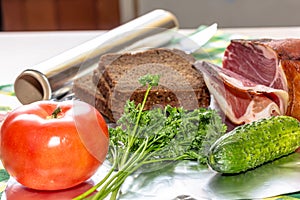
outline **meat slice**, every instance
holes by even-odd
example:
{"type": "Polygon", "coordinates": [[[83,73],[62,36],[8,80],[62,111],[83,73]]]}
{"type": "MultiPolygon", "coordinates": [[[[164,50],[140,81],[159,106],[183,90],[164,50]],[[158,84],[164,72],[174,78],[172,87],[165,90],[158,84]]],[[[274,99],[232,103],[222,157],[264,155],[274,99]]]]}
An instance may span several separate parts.
{"type": "Polygon", "coordinates": [[[287,84],[284,73],[280,64],[280,58],[275,50],[266,45],[269,40],[263,39],[265,40],[232,40],[230,44],[227,48],[224,54],[223,61],[223,68],[233,71],[238,74],[258,84],[259,84],[279,89],[287,90],[287,84]]]}
{"type": "Polygon", "coordinates": [[[204,68],[203,63],[198,63],[198,69],[203,71],[207,77],[212,77],[212,73],[217,78],[213,79],[206,79],[206,83],[220,105],[227,104],[221,108],[228,116],[232,122],[237,124],[255,120],[263,116],[278,114],[292,116],[300,120],[300,39],[283,39],[279,40],[269,39],[245,40],[242,39],[238,40],[232,40],[226,49],[224,53],[222,66],[218,68],[210,66],[210,70],[204,68]],[[223,84],[223,91],[214,89],[223,84]],[[257,107],[261,106],[261,110],[253,109],[257,107]]]}
{"type": "MultiPolygon", "coordinates": [[[[260,75],[273,74],[269,80],[270,86],[278,89],[282,89],[288,92],[289,96],[288,102],[288,106],[285,114],[292,116],[300,120],[300,50],[300,39],[283,39],[279,40],[269,39],[262,39],[260,40],[233,40],[225,52],[223,62],[223,67],[232,70],[236,70],[234,62],[242,64],[249,63],[251,59],[256,63],[255,67],[253,71],[257,70],[261,67],[266,70],[269,68],[271,70],[265,71],[261,71],[260,75]],[[276,61],[269,65],[261,64],[272,59],[276,61]],[[244,60],[239,60],[243,55],[246,59],[244,60]],[[236,55],[236,59],[233,59],[232,55],[236,55]],[[258,52],[263,52],[261,57],[258,52]],[[250,54],[256,52],[254,55],[250,54]]],[[[246,77],[248,75],[243,75],[246,77]]],[[[268,83],[264,84],[268,85],[268,83]]]]}
{"type": "MultiPolygon", "coordinates": [[[[246,40],[232,40],[226,49],[223,60],[222,71],[227,70],[240,76],[239,79],[248,80],[254,84],[259,85],[263,91],[260,91],[260,93],[268,94],[268,98],[275,102],[279,107],[279,114],[283,114],[292,116],[300,120],[300,39],[282,39],[278,40],[270,39],[246,40]],[[277,89],[278,90],[288,93],[288,98],[283,97],[286,95],[278,95],[277,89]],[[269,98],[269,88],[273,88],[277,92],[270,92],[272,98],[269,98]],[[260,86],[265,86],[264,88],[260,86]]],[[[247,116],[247,112],[242,112],[243,118],[247,118],[251,119],[251,116],[247,116]]],[[[232,118],[233,122],[241,123],[236,119],[232,118]]],[[[265,101],[259,100],[262,105],[265,105],[265,101]]],[[[249,108],[250,105],[248,107],[246,102],[245,107],[249,108]]],[[[241,88],[242,90],[243,86],[236,86],[241,88]]],[[[221,95],[222,93],[217,94],[221,95]]]]}
{"type": "Polygon", "coordinates": [[[222,68],[213,64],[203,61],[197,61],[194,67],[203,73],[205,82],[210,92],[213,96],[221,109],[230,121],[237,124],[247,123],[262,118],[274,115],[281,115],[286,112],[288,97],[287,91],[281,89],[277,89],[264,85],[256,83],[235,72],[225,68],[222,68]]]}

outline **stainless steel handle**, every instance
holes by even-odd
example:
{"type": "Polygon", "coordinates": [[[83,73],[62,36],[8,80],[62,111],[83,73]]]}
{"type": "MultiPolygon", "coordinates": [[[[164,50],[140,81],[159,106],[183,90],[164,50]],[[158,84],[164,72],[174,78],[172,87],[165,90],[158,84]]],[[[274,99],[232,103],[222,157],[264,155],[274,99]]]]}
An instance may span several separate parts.
{"type": "MultiPolygon", "coordinates": [[[[40,100],[46,100],[55,97],[55,92],[69,84],[76,78],[85,75],[95,68],[93,64],[97,63],[100,56],[106,53],[121,51],[128,48],[135,43],[140,43],[141,40],[148,39],[171,30],[178,29],[178,22],[175,16],[171,12],[159,9],[148,13],[127,23],[109,31],[93,39],[41,63],[31,67],[20,73],[14,83],[14,88],[16,96],[22,104],[26,104],[40,100]]],[[[165,41],[152,40],[157,43],[159,41],[160,44],[155,44],[158,46],[166,42],[165,40],[172,40],[171,36],[167,37],[163,37],[165,41]]]]}

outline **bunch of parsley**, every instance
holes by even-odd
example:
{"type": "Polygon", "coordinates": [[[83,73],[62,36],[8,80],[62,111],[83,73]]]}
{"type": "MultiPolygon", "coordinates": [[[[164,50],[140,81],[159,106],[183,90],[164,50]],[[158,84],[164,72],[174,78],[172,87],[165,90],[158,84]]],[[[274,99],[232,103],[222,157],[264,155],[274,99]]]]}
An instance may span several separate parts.
{"type": "Polygon", "coordinates": [[[108,159],[112,162],[112,168],[103,180],[88,191],[74,199],[83,199],[98,189],[97,193],[88,199],[94,200],[103,199],[110,195],[110,199],[116,199],[119,193],[121,185],[123,184],[127,177],[143,166],[161,162],[187,160],[196,160],[201,164],[206,164],[206,158],[209,147],[222,135],[224,134],[227,128],[223,123],[221,118],[215,110],[203,108],[196,109],[192,111],[188,111],[182,108],[178,108],[167,106],[163,109],[158,108],[145,111],[143,110],[150,90],[153,86],[157,86],[159,81],[159,76],[155,75],[147,75],[140,78],[140,82],[143,86],[148,85],[142,104],[135,105],[134,101],[127,101],[124,109],[124,113],[117,123],[117,127],[109,129],[110,137],[110,146],[108,159]]]}

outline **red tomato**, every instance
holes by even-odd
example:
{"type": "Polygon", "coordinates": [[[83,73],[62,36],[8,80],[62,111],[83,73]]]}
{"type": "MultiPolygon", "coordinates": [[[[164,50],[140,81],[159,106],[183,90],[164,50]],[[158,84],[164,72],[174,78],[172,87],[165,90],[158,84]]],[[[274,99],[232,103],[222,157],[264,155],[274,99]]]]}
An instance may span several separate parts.
{"type": "Polygon", "coordinates": [[[2,195],[1,199],[12,200],[70,200],[74,198],[83,193],[89,189],[94,186],[93,182],[87,181],[89,182],[84,182],[78,185],[68,189],[62,190],[49,191],[39,190],[30,189],[14,181],[10,180],[5,190],[2,195]]]}
{"type": "Polygon", "coordinates": [[[88,104],[80,101],[68,101],[62,102],[44,101],[41,101],[22,106],[10,112],[2,124],[1,133],[1,137],[0,154],[3,165],[9,174],[13,177],[20,183],[29,188],[41,190],[56,190],[69,188],[84,182],[92,176],[103,162],[107,154],[109,142],[108,128],[103,117],[95,108],[88,104]],[[56,117],[51,116],[54,110],[58,111],[57,107],[61,110],[56,117]]]}

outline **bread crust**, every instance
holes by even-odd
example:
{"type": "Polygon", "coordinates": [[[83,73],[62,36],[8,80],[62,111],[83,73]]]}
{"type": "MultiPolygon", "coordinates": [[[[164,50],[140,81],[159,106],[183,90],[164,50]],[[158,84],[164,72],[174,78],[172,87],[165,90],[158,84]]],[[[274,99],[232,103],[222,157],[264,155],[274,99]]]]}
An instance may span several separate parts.
{"type": "MultiPolygon", "coordinates": [[[[115,122],[122,114],[126,100],[132,100],[137,103],[141,103],[144,97],[146,90],[146,86],[142,87],[138,81],[140,77],[146,74],[158,74],[161,76],[159,86],[153,87],[149,94],[145,107],[147,110],[156,107],[162,107],[169,105],[176,107],[183,107],[190,110],[200,107],[208,107],[210,103],[210,95],[208,89],[205,84],[202,74],[193,67],[195,60],[193,56],[176,49],[169,49],[160,48],[156,49],[152,49],[141,52],[129,53],[119,53],[107,54],[101,57],[99,63],[98,68],[94,70],[92,77],[89,76],[93,85],[97,88],[97,92],[102,95],[109,112],[99,107],[100,112],[112,114],[115,122]]],[[[80,98],[86,98],[83,94],[80,98]]]]}

